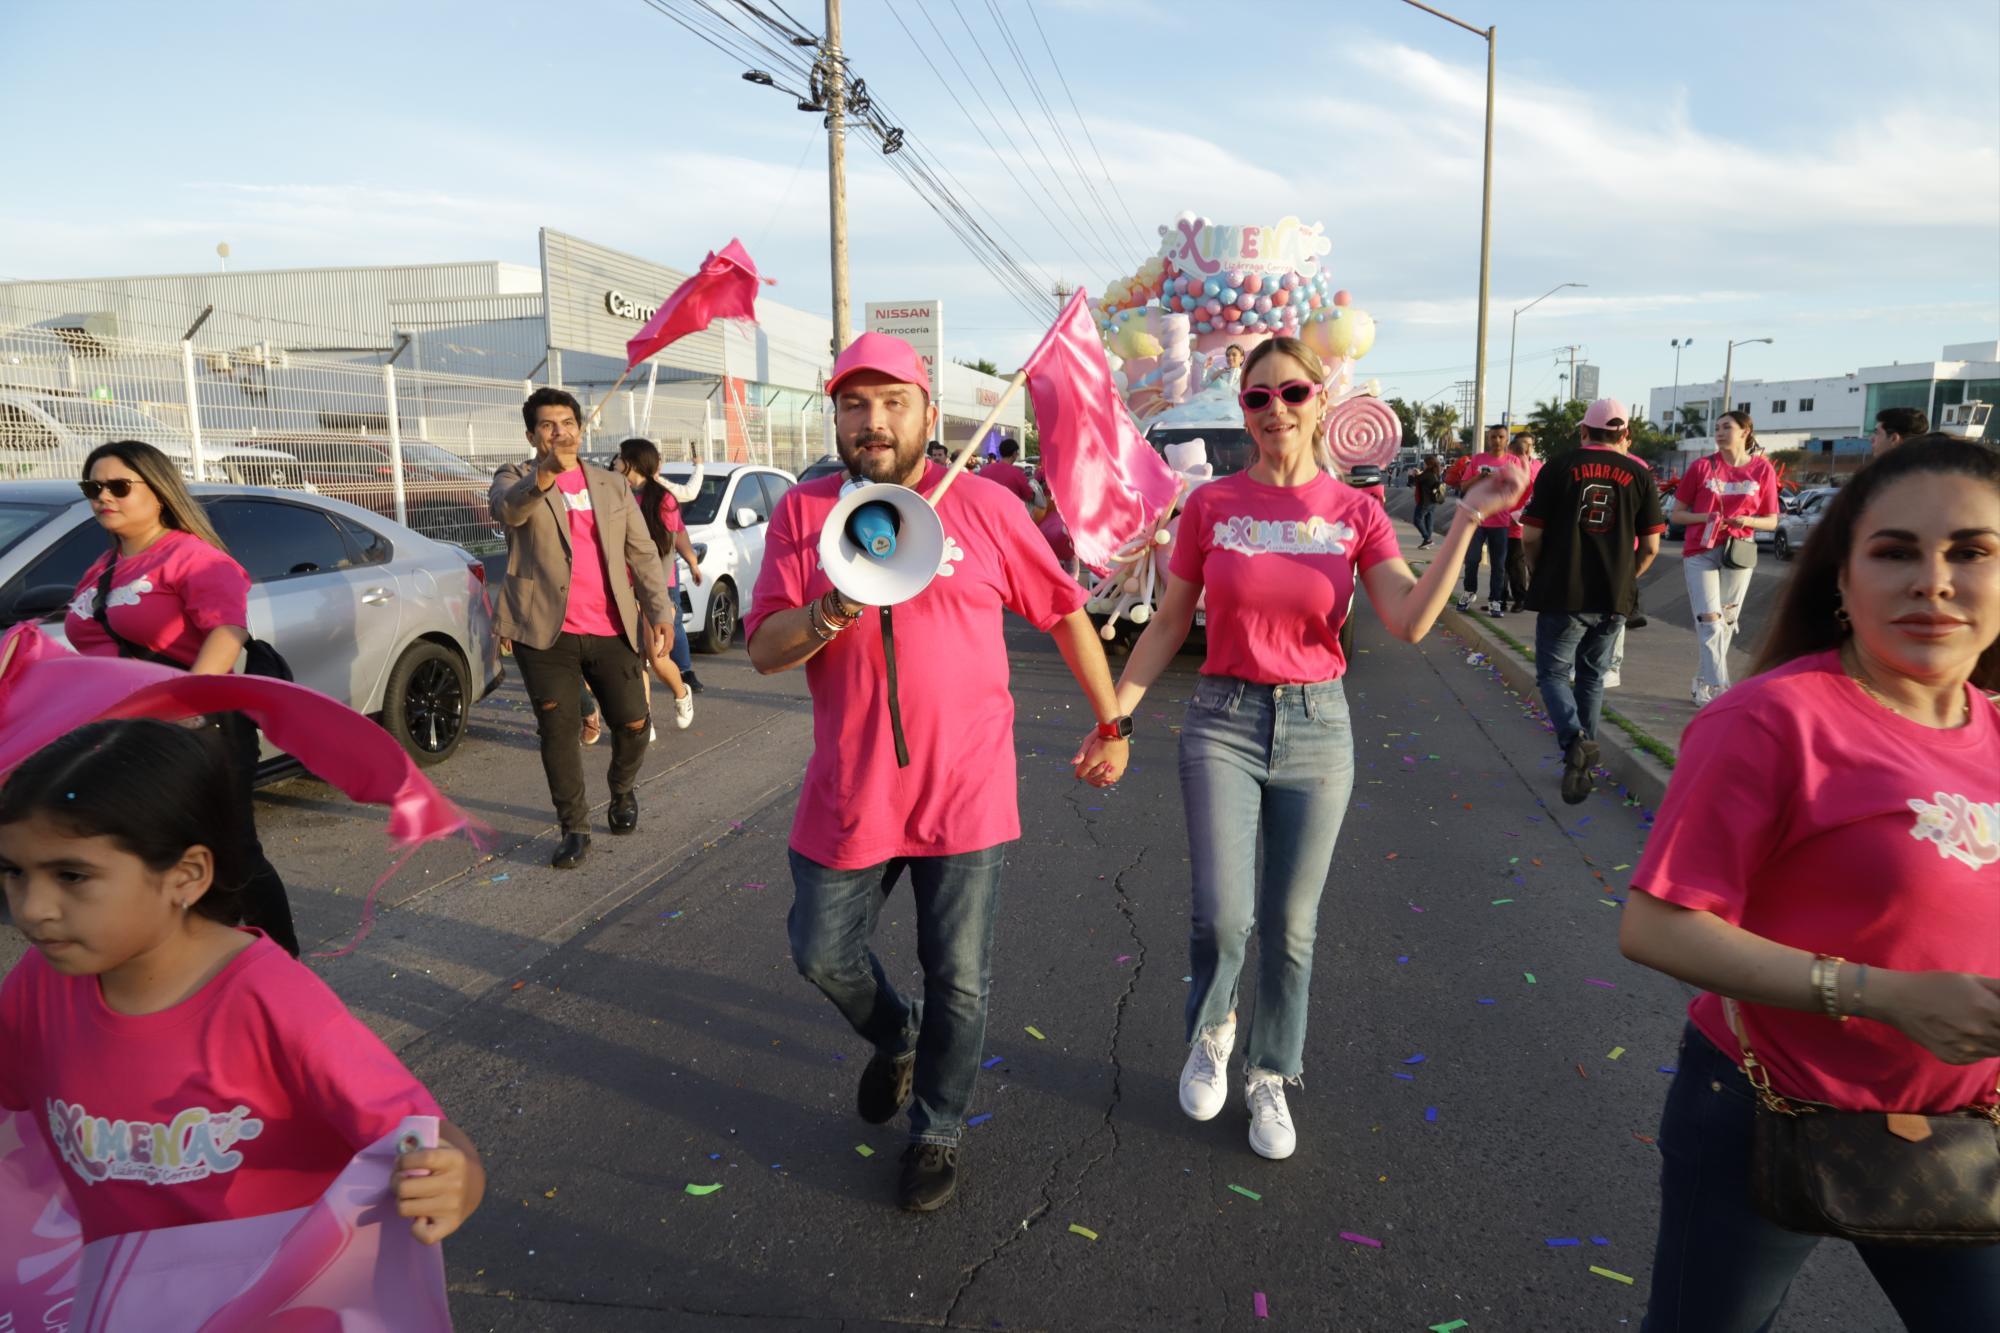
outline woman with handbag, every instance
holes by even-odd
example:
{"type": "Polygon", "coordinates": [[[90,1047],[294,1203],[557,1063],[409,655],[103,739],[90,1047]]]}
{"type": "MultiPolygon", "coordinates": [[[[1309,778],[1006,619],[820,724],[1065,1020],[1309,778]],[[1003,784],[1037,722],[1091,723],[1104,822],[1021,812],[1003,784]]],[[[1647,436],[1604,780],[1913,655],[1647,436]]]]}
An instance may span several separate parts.
{"type": "MultiPolygon", "coordinates": [[[[83,655],[137,657],[200,674],[230,674],[252,639],[247,628],[248,574],[226,551],[202,508],[193,500],[171,459],[150,444],[127,440],[98,446],[85,459],[81,487],[112,546],[80,579],[64,625],[69,645],[83,655]]],[[[243,852],[252,873],[244,892],[244,924],[258,928],[296,958],[300,950],[283,881],[265,856],[255,833],[253,795],[259,753],[256,727],[240,713],[224,713],[205,719],[204,736],[226,753],[235,775],[240,824],[249,838],[243,852]]],[[[278,668],[273,674],[289,675],[269,650],[278,668]]]]}
{"type": "Polygon", "coordinates": [[[1736,636],[1741,607],[1757,557],[1753,530],[1775,530],[1780,512],[1776,472],[1757,444],[1750,414],[1730,410],[1718,419],[1715,434],[1717,452],[1691,463],[1676,492],[1669,522],[1685,528],[1683,567],[1700,642],[1700,653],[1691,693],[1698,708],[1730,687],[1728,652],[1736,636]]]}
{"type": "Polygon", "coordinates": [[[1769,1327],[1791,1281],[1822,1235],[1850,1239],[1912,1333],[2000,1328],[2000,711],[1982,692],[2000,687],[2000,456],[1975,442],[1929,435],[1873,462],[1836,496],[1806,545],[1757,664],[1761,672],[1700,713],[1688,727],[1657,826],[1635,874],[1619,937],[1625,956],[1698,987],[1659,1132],[1663,1201],[1645,1333],[1756,1333],[1769,1327]]]}

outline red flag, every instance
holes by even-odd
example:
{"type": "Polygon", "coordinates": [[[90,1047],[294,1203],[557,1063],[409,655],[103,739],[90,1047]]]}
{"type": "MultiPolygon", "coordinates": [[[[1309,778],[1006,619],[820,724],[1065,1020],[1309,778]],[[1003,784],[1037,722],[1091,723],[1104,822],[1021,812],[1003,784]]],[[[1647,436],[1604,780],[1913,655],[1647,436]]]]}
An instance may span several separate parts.
{"type": "Polygon", "coordinates": [[[1163,522],[1178,490],[1178,480],[1162,458],[1146,442],[1116,390],[1098,331],[1088,311],[1087,293],[1077,289],[1052,329],[1024,364],[1039,431],[1042,472],[1067,525],[1079,560],[1100,573],[1108,570],[1117,549],[1163,522]]]}
{"type": "Polygon", "coordinates": [[[628,341],[628,370],[680,338],[705,329],[716,319],[741,319],[755,322],[755,298],[759,283],[774,281],[760,278],[753,260],[735,238],[719,252],[709,252],[698,271],[678,286],[638,334],[628,341]]]}

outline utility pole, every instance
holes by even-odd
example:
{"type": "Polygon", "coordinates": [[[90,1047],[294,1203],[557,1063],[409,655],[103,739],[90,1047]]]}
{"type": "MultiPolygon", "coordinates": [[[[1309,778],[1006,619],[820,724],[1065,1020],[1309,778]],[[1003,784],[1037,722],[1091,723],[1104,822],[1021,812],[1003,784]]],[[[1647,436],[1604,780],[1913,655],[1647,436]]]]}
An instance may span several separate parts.
{"type": "Polygon", "coordinates": [[[1569,372],[1565,378],[1568,387],[1565,391],[1564,402],[1573,401],[1575,381],[1575,369],[1578,352],[1582,350],[1580,345],[1568,345],[1560,350],[1568,352],[1569,372]]]}
{"type": "Polygon", "coordinates": [[[826,35],[822,56],[827,112],[833,344],[833,352],[836,359],[849,342],[850,314],[847,258],[847,228],[844,162],[844,110],[845,90],[840,51],[841,30],[840,0],[825,0],[826,35]]]}

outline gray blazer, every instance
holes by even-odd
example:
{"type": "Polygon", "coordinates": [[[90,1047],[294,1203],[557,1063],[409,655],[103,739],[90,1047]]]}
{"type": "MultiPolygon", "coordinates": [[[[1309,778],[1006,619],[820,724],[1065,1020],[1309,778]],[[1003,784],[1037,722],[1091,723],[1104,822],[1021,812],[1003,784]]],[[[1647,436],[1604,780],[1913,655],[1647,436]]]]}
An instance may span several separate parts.
{"type": "MultiPolygon", "coordinates": [[[[490,494],[491,515],[506,528],[508,564],[495,613],[495,630],[501,636],[533,649],[549,649],[559,636],[566,612],[571,572],[567,514],[557,487],[538,490],[533,459],[504,466],[496,472],[490,494]]],[[[655,546],[630,488],[615,473],[588,463],[581,463],[595,516],[597,536],[607,563],[607,580],[627,642],[643,656],[638,603],[643,602],[646,619],[655,625],[671,625],[680,612],[666,583],[661,553],[655,546]]]]}

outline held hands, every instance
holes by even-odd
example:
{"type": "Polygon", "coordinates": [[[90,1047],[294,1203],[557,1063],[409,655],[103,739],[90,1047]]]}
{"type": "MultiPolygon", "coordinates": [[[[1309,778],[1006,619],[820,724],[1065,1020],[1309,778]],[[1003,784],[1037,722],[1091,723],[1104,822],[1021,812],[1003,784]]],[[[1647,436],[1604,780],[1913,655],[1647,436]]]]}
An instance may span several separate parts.
{"type": "Polygon", "coordinates": [[[1094,730],[1085,737],[1072,761],[1076,777],[1100,788],[1111,786],[1121,778],[1129,762],[1130,744],[1128,740],[1104,740],[1094,730]]]}
{"type": "Polygon", "coordinates": [[[456,1231],[469,1214],[469,1155],[455,1147],[443,1146],[404,1153],[397,1158],[394,1186],[398,1215],[413,1219],[412,1234],[423,1244],[435,1245],[456,1231]]]}
{"type": "Polygon", "coordinates": [[[1962,1066],[2000,1055],[2000,979],[1947,971],[1899,972],[1871,970],[1872,994],[1866,1006],[1868,1016],[1890,1024],[1945,1063],[1962,1066]]]}

